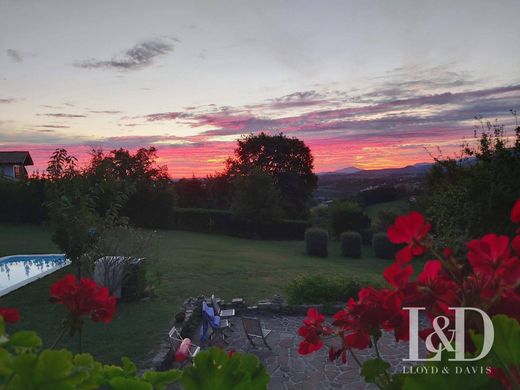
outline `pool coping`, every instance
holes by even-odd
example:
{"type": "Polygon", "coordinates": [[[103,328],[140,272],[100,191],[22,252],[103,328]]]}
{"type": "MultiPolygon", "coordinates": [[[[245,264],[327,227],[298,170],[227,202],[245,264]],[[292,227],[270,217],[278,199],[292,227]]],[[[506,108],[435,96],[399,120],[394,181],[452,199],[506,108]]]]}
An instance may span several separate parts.
{"type": "MultiPolygon", "coordinates": [[[[0,298],[8,294],[13,291],[18,289],[24,286],[48,275],[61,269],[71,264],[71,261],[65,257],[65,263],[59,267],[51,269],[30,277],[12,285],[0,291],[0,298]]],[[[15,257],[25,257],[36,256],[43,257],[62,256],[66,255],[62,253],[60,254],[25,254],[11,255],[0,257],[0,264],[3,260],[15,257]]]]}

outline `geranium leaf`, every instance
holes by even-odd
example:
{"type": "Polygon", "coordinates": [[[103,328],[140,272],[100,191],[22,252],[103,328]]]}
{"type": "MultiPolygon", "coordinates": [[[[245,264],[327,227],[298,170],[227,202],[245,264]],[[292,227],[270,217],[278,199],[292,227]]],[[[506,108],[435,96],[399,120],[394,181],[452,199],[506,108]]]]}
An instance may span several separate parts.
{"type": "Polygon", "coordinates": [[[12,335],[9,341],[9,345],[16,347],[29,348],[36,348],[41,347],[42,343],[41,338],[37,336],[36,332],[32,331],[19,331],[12,335]]]}
{"type": "MultiPolygon", "coordinates": [[[[494,343],[488,356],[492,361],[494,366],[505,368],[505,366],[520,364],[520,351],[517,346],[520,345],[520,325],[515,319],[502,315],[497,315],[492,318],[492,320],[494,331],[494,343]]],[[[483,341],[483,335],[477,334],[472,334],[472,340],[480,351],[482,349],[483,341]]]]}
{"type": "Polygon", "coordinates": [[[176,370],[170,370],[168,371],[150,371],[143,374],[143,379],[150,383],[155,389],[160,390],[164,389],[167,385],[179,380],[182,374],[182,371],[176,370]]]}
{"type": "Polygon", "coordinates": [[[376,359],[371,359],[364,362],[361,369],[361,373],[367,382],[372,383],[380,376],[390,367],[390,363],[378,358],[374,358],[376,359]]]}

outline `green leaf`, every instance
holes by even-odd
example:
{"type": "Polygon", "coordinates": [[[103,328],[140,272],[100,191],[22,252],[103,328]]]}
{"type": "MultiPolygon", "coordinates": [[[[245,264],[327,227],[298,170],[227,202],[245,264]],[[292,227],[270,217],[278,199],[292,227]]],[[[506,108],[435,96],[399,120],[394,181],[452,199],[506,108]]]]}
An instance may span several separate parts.
{"type": "Polygon", "coordinates": [[[43,382],[50,382],[56,380],[60,380],[67,377],[73,367],[72,360],[72,356],[71,352],[64,350],[54,351],[56,350],[45,350],[40,354],[36,369],[36,376],[43,382]]]}
{"type": "Polygon", "coordinates": [[[26,353],[14,357],[12,362],[13,366],[13,370],[16,376],[18,381],[30,388],[35,385],[35,380],[34,376],[37,363],[38,359],[37,355],[30,353],[26,353]]]}
{"type": "Polygon", "coordinates": [[[115,377],[108,382],[113,390],[153,390],[153,386],[146,382],[137,378],[115,377]]]}
{"type": "Polygon", "coordinates": [[[160,390],[164,389],[166,386],[179,380],[182,375],[182,371],[176,370],[170,370],[168,371],[148,371],[143,374],[143,379],[150,383],[155,389],[160,390]]]}
{"type": "Polygon", "coordinates": [[[260,361],[253,355],[248,355],[236,353],[230,359],[222,349],[212,348],[208,350],[200,353],[194,358],[194,365],[185,369],[181,378],[181,384],[185,390],[211,389],[216,390],[261,390],[266,389],[269,381],[269,377],[260,361]]]}
{"type": "Polygon", "coordinates": [[[123,364],[122,368],[128,376],[135,376],[137,369],[136,365],[127,357],[122,357],[121,360],[123,364]]]}
{"type": "Polygon", "coordinates": [[[38,348],[42,346],[42,342],[41,338],[37,336],[36,332],[32,331],[20,331],[13,334],[10,338],[9,345],[16,347],[27,348],[38,348]]]}
{"type": "Polygon", "coordinates": [[[375,381],[379,376],[383,375],[386,370],[391,367],[389,363],[379,358],[374,358],[376,359],[371,359],[364,362],[361,369],[361,373],[367,383],[375,383],[375,381]]]}
{"type": "MultiPolygon", "coordinates": [[[[489,354],[490,359],[493,361],[493,365],[504,368],[510,365],[520,365],[520,350],[518,347],[520,344],[520,325],[515,319],[507,317],[506,315],[495,315],[492,319],[494,330],[494,340],[493,345],[489,354]]],[[[479,351],[482,350],[483,340],[483,335],[472,334],[472,339],[479,351]]]]}

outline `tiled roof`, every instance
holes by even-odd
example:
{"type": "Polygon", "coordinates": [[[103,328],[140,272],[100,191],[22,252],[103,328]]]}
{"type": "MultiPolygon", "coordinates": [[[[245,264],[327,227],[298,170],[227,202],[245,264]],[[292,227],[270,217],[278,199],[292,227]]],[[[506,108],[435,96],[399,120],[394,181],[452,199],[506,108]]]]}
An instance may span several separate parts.
{"type": "Polygon", "coordinates": [[[27,166],[29,165],[33,165],[33,161],[28,151],[0,151],[0,164],[18,164],[27,166]]]}

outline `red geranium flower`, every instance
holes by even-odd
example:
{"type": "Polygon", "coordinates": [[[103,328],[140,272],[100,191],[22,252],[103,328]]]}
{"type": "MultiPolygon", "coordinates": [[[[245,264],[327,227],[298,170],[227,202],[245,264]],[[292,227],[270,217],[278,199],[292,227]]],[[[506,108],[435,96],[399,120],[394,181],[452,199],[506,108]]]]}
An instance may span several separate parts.
{"type": "Polygon", "coordinates": [[[396,259],[400,262],[409,262],[414,256],[418,256],[424,254],[424,246],[421,244],[424,238],[431,228],[431,224],[425,222],[424,217],[420,213],[413,211],[407,215],[397,217],[394,225],[390,226],[387,231],[387,234],[390,241],[395,244],[408,244],[396,254],[396,259]]]}
{"type": "Polygon", "coordinates": [[[400,263],[396,262],[386,268],[383,274],[385,279],[387,280],[389,284],[399,289],[404,288],[408,282],[409,279],[413,273],[413,267],[410,265],[403,267],[400,263]]]}
{"type": "Polygon", "coordinates": [[[494,234],[488,234],[480,239],[470,241],[467,245],[469,249],[467,257],[475,273],[487,276],[501,278],[507,284],[513,284],[517,282],[520,277],[520,261],[515,256],[511,256],[509,246],[509,238],[506,236],[498,236],[494,234]]]}
{"type": "Polygon", "coordinates": [[[94,322],[103,322],[107,323],[111,321],[115,313],[116,301],[116,297],[110,296],[107,288],[97,285],[92,279],[82,278],[79,283],[74,275],[69,274],[64,277],[52,285],[50,290],[50,294],[53,301],[64,305],[73,317],[79,317],[89,314],[94,322]]]}
{"type": "Polygon", "coordinates": [[[320,336],[323,335],[328,335],[332,334],[332,329],[322,325],[325,320],[324,315],[320,314],[316,308],[310,308],[308,311],[307,316],[304,320],[304,325],[299,330],[299,335],[305,338],[299,345],[299,353],[303,355],[317,351],[323,347],[323,342],[320,336]]]}
{"type": "Polygon", "coordinates": [[[511,243],[511,245],[513,249],[517,255],[520,255],[520,235],[518,235],[514,237],[511,243]]]}
{"type": "Polygon", "coordinates": [[[440,314],[451,315],[448,308],[457,305],[459,300],[458,293],[459,289],[457,284],[446,276],[443,271],[442,264],[439,260],[430,260],[425,263],[422,271],[418,276],[417,281],[419,296],[417,304],[424,305],[427,309],[429,316],[434,317],[440,314]]]}
{"type": "Polygon", "coordinates": [[[511,214],[511,218],[512,222],[516,224],[520,224],[520,198],[519,201],[518,199],[513,207],[511,214]]]}
{"type": "Polygon", "coordinates": [[[3,318],[6,323],[15,323],[20,320],[20,316],[19,311],[15,308],[0,308],[0,314],[3,318]]]}
{"type": "Polygon", "coordinates": [[[323,341],[317,333],[316,329],[304,326],[299,329],[299,335],[305,338],[300,344],[299,347],[299,354],[304,355],[320,350],[324,345],[323,341]]]}

